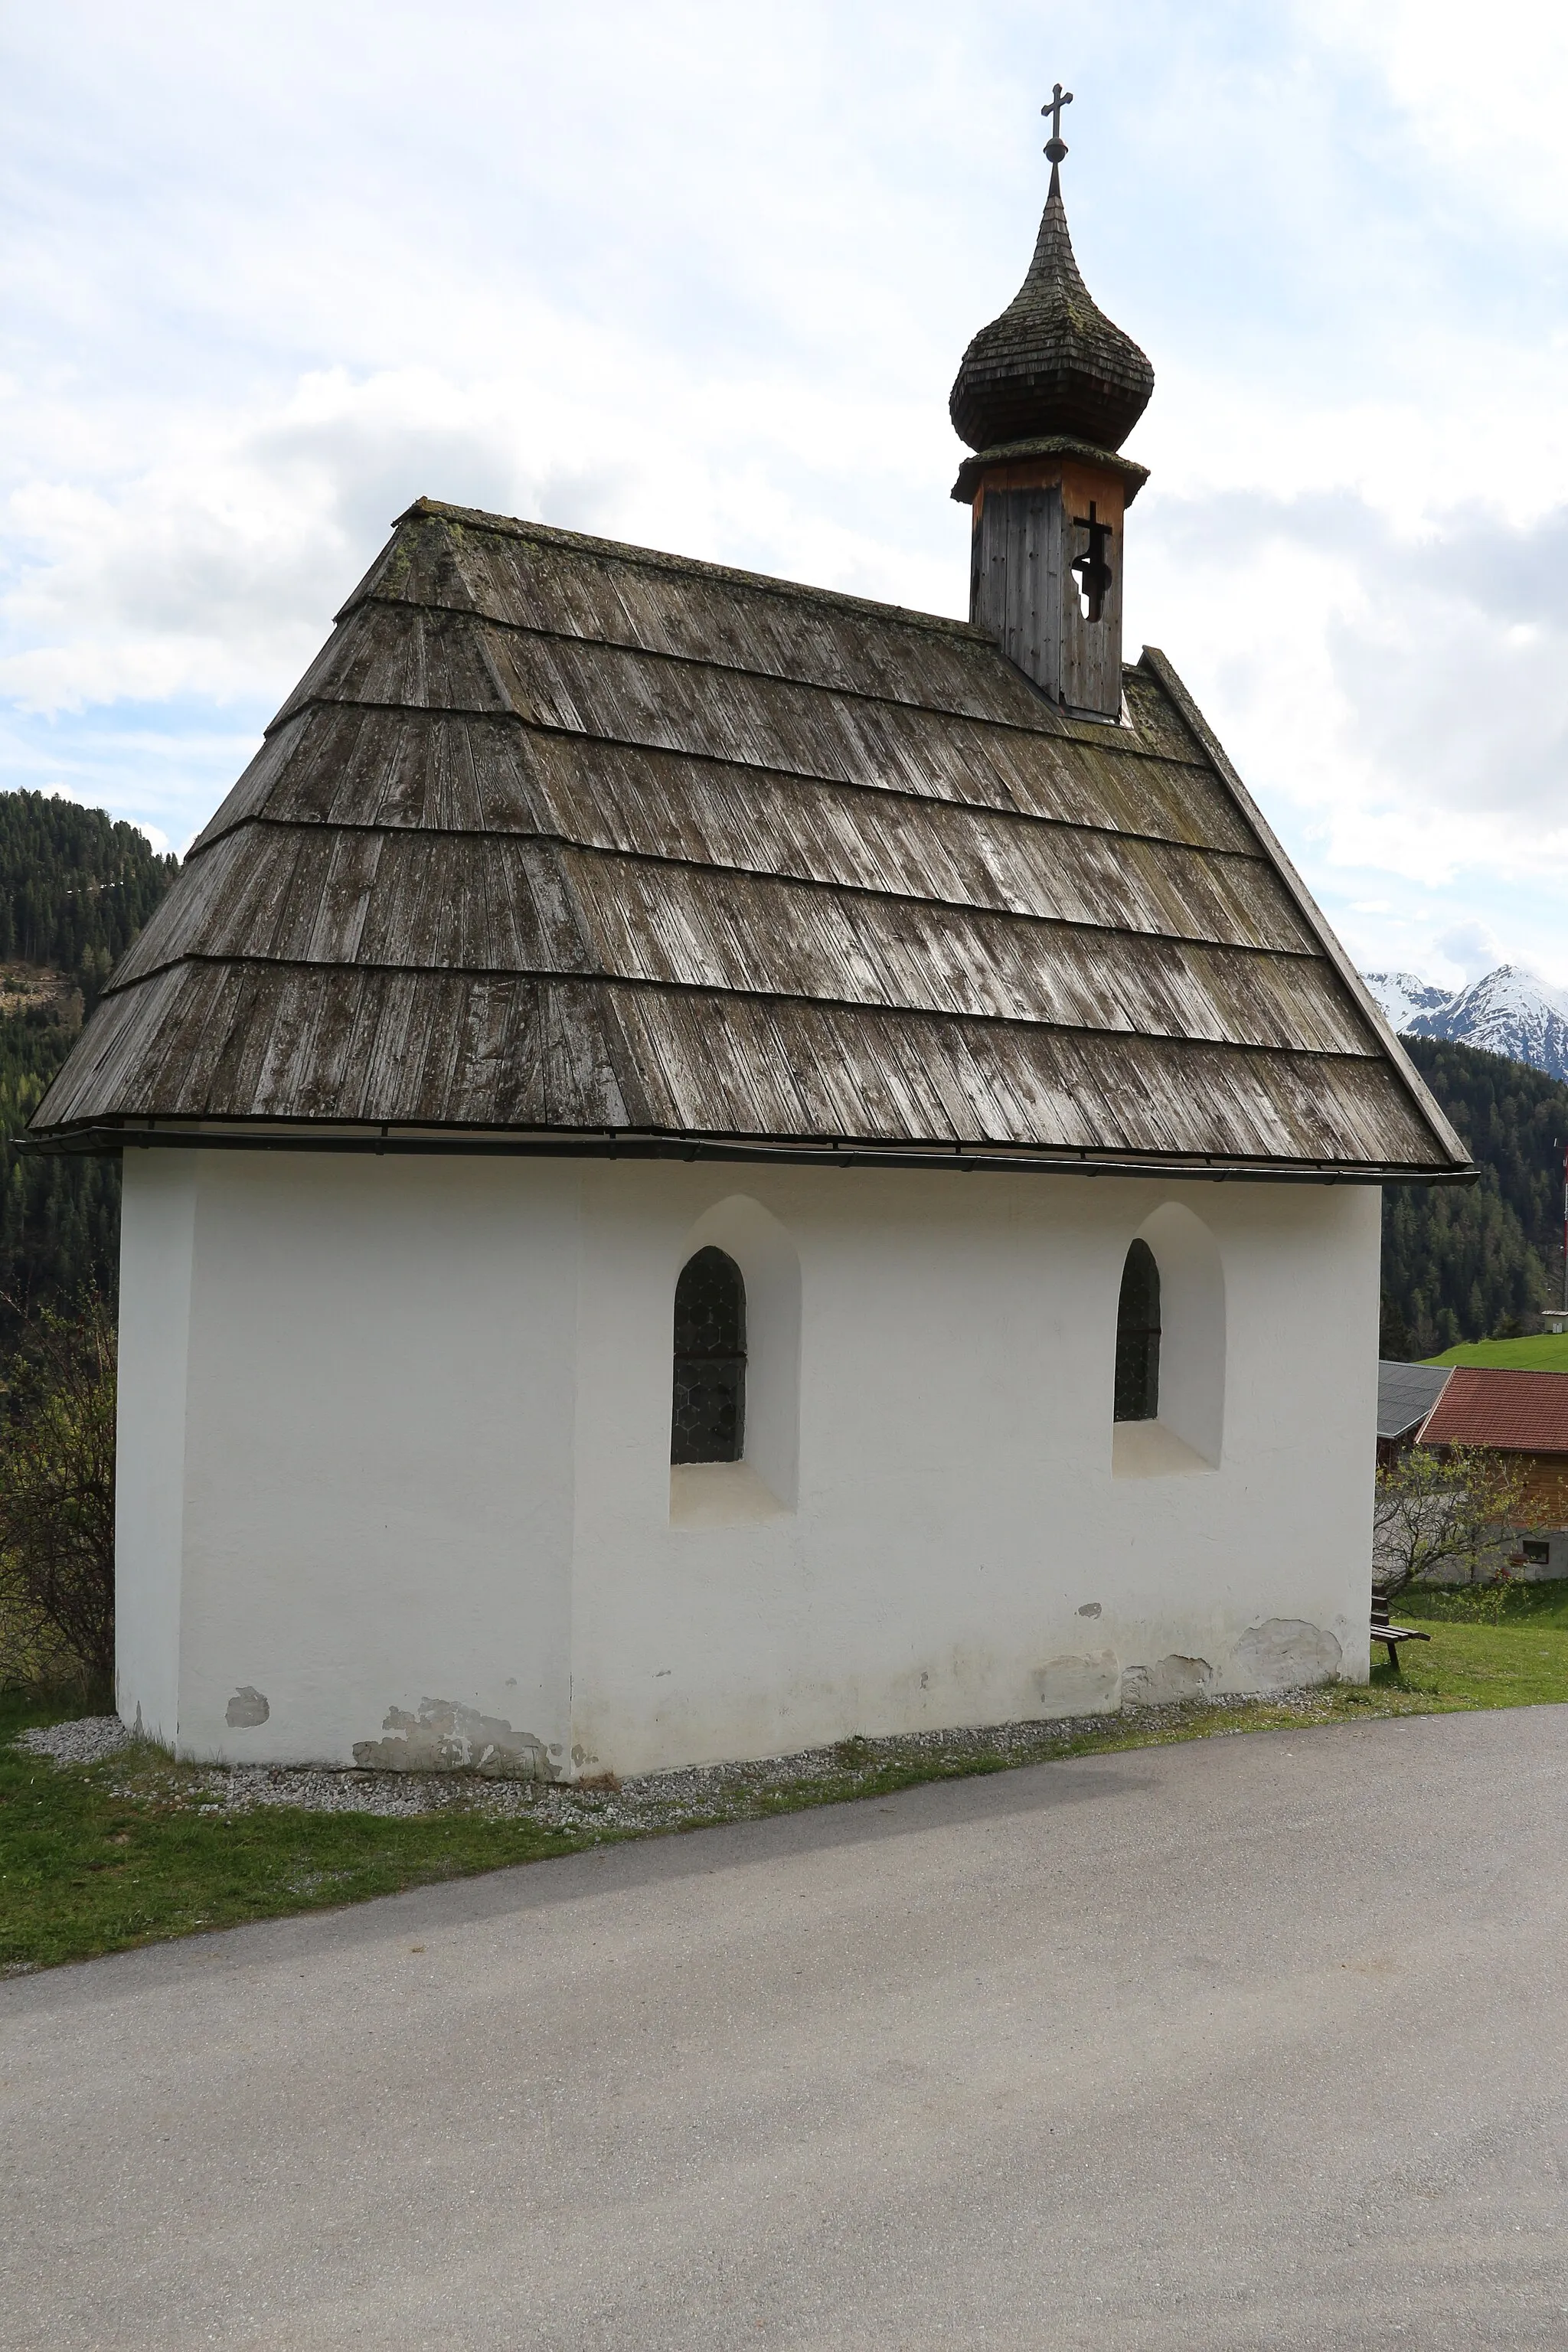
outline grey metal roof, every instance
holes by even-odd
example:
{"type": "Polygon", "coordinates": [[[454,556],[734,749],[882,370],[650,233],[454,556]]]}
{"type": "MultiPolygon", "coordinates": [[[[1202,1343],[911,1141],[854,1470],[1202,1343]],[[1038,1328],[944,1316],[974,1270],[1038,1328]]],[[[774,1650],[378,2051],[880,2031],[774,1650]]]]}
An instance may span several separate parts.
{"type": "Polygon", "coordinates": [[[1451,1368],[1384,1360],[1378,1367],[1377,1435],[1389,1440],[1405,1435],[1426,1419],[1436,1402],[1449,1377],[1451,1368]]]}
{"type": "Polygon", "coordinates": [[[1162,656],[1128,669],[1122,726],[1068,719],[970,625],[422,500],[407,513],[129,956],[32,1123],[52,1143],[110,1147],[126,1134],[377,1138],[451,1145],[481,1138],[588,1149],[666,1144],[1055,1158],[1117,1166],[1181,1162],[1239,1172],[1454,1175],[1468,1163],[1162,656]]]}

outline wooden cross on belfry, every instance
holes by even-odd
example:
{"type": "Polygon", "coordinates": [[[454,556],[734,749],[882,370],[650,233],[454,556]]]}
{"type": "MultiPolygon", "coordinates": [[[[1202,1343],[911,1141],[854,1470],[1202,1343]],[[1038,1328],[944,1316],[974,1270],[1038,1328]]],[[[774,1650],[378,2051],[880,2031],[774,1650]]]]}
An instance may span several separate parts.
{"type": "Polygon", "coordinates": [[[1041,108],[1042,116],[1050,116],[1052,123],[1052,134],[1043,152],[1054,166],[1066,158],[1069,149],[1060,136],[1060,119],[1062,108],[1073,102],[1073,93],[1065,90],[1058,81],[1054,85],[1052,100],[1041,108]]]}
{"type": "Polygon", "coordinates": [[[1101,621],[1104,599],[1113,583],[1113,574],[1107,558],[1107,548],[1113,535],[1113,526],[1098,519],[1096,500],[1089,500],[1088,517],[1073,517],[1074,529],[1089,533],[1089,548],[1072,561],[1068,569],[1079,578],[1087,610],[1085,616],[1091,624],[1101,621]]]}

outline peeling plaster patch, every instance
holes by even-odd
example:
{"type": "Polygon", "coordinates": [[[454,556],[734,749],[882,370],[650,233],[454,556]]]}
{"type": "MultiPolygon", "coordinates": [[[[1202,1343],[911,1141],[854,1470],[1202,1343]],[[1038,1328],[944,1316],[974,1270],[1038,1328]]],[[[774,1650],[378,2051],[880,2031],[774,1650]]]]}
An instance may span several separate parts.
{"type": "Polygon", "coordinates": [[[238,1687],[226,1705],[226,1722],[230,1728],[247,1728],[257,1727],[266,1723],[269,1717],[269,1705],[266,1696],[250,1686],[238,1687]]]}
{"type": "Polygon", "coordinates": [[[543,1745],[532,1734],[514,1731],[510,1724],[455,1702],[423,1698],[416,1715],[395,1706],[386,1714],[382,1729],[390,1737],[353,1743],[354,1760],[362,1769],[412,1771],[469,1769],[490,1778],[553,1779],[543,1745]]]}
{"type": "Polygon", "coordinates": [[[1035,1679],[1037,1699],[1045,1716],[1089,1716],[1114,1709],[1118,1706],[1121,1669],[1114,1652],[1104,1651],[1092,1656],[1062,1656],[1050,1661],[1036,1672],[1035,1679]]]}
{"type": "Polygon", "coordinates": [[[1248,1631],[1237,1645],[1230,1678],[1235,1688],[1247,1692],[1266,1692],[1297,1687],[1335,1679],[1340,1672],[1343,1654],[1335,1635],[1306,1622],[1273,1618],[1248,1631]]]}
{"type": "Polygon", "coordinates": [[[1213,1679],[1214,1669],[1207,1660],[1172,1653],[1152,1667],[1130,1667],[1124,1672],[1121,1695],[1123,1706],[1163,1705],[1199,1698],[1206,1695],[1213,1679]]]}
{"type": "Polygon", "coordinates": [[[1102,1604],[1091,1601],[1079,1607],[1077,1613],[1082,1618],[1097,1619],[1102,1614],[1102,1604]]]}

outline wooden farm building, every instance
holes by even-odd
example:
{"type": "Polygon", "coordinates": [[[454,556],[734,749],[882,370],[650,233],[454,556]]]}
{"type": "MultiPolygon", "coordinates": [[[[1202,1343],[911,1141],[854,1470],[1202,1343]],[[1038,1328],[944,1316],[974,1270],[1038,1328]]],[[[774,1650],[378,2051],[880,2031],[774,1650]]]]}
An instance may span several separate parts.
{"type": "Polygon", "coordinates": [[[1437,1399],[1421,1425],[1417,1443],[1429,1448],[1481,1447],[1512,1457],[1524,1475],[1512,1550],[1516,1564],[1539,1577],[1568,1575],[1568,1377],[1560,1373],[1478,1366],[1458,1366],[1449,1372],[1437,1399]]]}

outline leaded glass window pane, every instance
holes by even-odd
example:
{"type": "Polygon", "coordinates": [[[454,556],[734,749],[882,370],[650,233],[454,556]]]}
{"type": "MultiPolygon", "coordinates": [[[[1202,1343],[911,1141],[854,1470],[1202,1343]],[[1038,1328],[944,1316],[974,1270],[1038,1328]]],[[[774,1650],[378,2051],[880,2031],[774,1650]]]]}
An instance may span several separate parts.
{"type": "Polygon", "coordinates": [[[739,1267],[725,1253],[711,1245],[697,1253],[682,1270],[676,1290],[674,1329],[674,1379],[671,1458],[673,1464],[740,1460],[744,1431],[745,1328],[744,1285],[739,1267]]]}
{"type": "Polygon", "coordinates": [[[1114,1393],[1114,1418],[1118,1421],[1151,1420],[1158,1417],[1161,1326],[1160,1281],[1157,1263],[1146,1242],[1134,1239],[1125,1261],[1119,1302],[1114,1393]]]}

